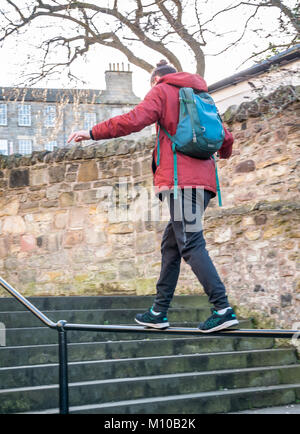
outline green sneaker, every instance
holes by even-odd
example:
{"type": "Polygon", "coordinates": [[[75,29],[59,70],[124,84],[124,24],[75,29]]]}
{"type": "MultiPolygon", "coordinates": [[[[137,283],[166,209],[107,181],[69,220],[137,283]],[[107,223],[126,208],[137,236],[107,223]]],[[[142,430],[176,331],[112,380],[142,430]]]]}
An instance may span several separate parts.
{"type": "Polygon", "coordinates": [[[151,309],[151,307],[148,311],[142,314],[137,314],[135,318],[135,321],[139,324],[149,327],[159,329],[169,328],[169,324],[168,319],[165,313],[161,313],[157,315],[152,314],[151,309]]]}
{"type": "Polygon", "coordinates": [[[231,327],[231,326],[239,324],[239,322],[237,319],[233,309],[229,308],[223,315],[217,313],[216,309],[211,309],[212,315],[212,316],[208,318],[205,322],[200,323],[198,327],[203,333],[209,333],[218,331],[231,327]]]}

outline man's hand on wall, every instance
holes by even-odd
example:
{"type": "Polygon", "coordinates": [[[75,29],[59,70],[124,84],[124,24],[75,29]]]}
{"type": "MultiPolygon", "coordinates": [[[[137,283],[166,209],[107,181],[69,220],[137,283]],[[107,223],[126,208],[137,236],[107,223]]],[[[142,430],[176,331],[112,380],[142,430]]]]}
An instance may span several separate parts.
{"type": "Polygon", "coordinates": [[[84,140],[91,140],[91,136],[89,131],[87,130],[79,130],[81,131],[73,132],[69,137],[67,143],[69,143],[73,140],[76,142],[80,142],[84,140]]]}

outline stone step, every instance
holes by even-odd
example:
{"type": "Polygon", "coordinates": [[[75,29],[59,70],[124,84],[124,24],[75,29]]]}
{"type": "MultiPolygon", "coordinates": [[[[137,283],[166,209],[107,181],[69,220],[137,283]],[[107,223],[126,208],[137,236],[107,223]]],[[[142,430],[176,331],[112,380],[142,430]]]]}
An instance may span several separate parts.
{"type": "MultiPolygon", "coordinates": [[[[174,396],[215,391],[256,387],[274,386],[289,383],[293,380],[295,385],[300,379],[300,365],[298,366],[276,366],[261,368],[232,369],[206,372],[198,372],[179,374],[157,375],[119,379],[115,379],[70,383],[69,392],[70,406],[76,406],[88,404],[112,403],[117,399],[121,401],[174,396]]],[[[0,412],[5,413],[32,411],[57,407],[58,385],[53,385],[26,388],[8,389],[0,390],[0,412]]]]}
{"type": "MultiPolygon", "coordinates": [[[[128,341],[97,342],[83,343],[72,343],[68,345],[68,349],[69,361],[78,361],[131,358],[189,354],[225,351],[235,351],[261,349],[269,349],[273,347],[274,343],[274,339],[270,338],[241,338],[210,336],[206,335],[201,337],[157,339],[155,341],[132,339],[128,341]]],[[[51,345],[0,347],[0,367],[18,366],[48,363],[57,363],[58,357],[58,347],[56,343],[51,345]]]]}
{"type": "MultiPolygon", "coordinates": [[[[134,308],[146,310],[153,305],[154,296],[81,296],[59,297],[29,297],[28,300],[40,310],[43,311],[66,310],[79,310],[102,309],[121,309],[134,308]]],[[[209,306],[207,295],[199,295],[188,295],[174,296],[170,307],[178,308],[183,307],[205,307],[209,306]]],[[[26,311],[25,307],[12,297],[2,298],[0,296],[0,312],[17,311],[26,311]]]]}
{"type": "MultiPolygon", "coordinates": [[[[85,324],[104,324],[108,325],[123,324],[128,324],[134,322],[135,314],[141,313],[141,309],[94,309],[92,310],[72,310],[50,311],[44,311],[45,315],[51,320],[55,322],[61,320],[65,320],[70,323],[85,324]]],[[[20,328],[37,327],[41,326],[42,322],[30,312],[11,311],[9,312],[0,312],[0,321],[5,325],[6,329],[13,328],[20,328]]],[[[209,308],[175,308],[169,310],[168,315],[169,322],[199,322],[205,320],[210,314],[209,308]]]]}
{"type": "MultiPolygon", "coordinates": [[[[262,407],[296,402],[300,397],[300,365],[294,348],[275,349],[273,338],[239,338],[204,335],[187,337],[157,333],[132,333],[68,331],[68,347],[71,412],[76,413],[162,413],[200,413],[209,413],[242,411],[257,402],[262,407]]],[[[57,412],[58,400],[58,358],[57,331],[44,327],[41,322],[12,298],[1,298],[0,303],[0,320],[6,327],[6,347],[0,347],[0,413],[33,412],[57,412]]],[[[132,325],[136,314],[149,308],[153,302],[154,296],[137,297],[133,296],[102,296],[98,297],[34,297],[29,300],[54,321],[65,320],[71,323],[86,324],[113,324],[132,325]]],[[[175,297],[168,315],[172,326],[196,328],[210,313],[207,297],[202,295],[175,297]]],[[[252,328],[252,320],[241,320],[240,328],[252,328]]]]}
{"type": "MultiPolygon", "coordinates": [[[[217,391],[152,398],[145,398],[137,400],[130,400],[112,403],[70,407],[70,414],[152,414],[154,421],[157,414],[211,414],[226,413],[243,410],[251,408],[262,408],[268,406],[285,405],[297,402],[300,398],[300,384],[289,384],[287,385],[279,385],[273,386],[244,388],[225,391],[217,391]]],[[[58,413],[58,409],[45,411],[44,413],[58,413]]]]}
{"type": "MultiPolygon", "coordinates": [[[[69,363],[68,373],[70,382],[88,381],[118,378],[129,378],[137,376],[139,373],[144,376],[158,375],[156,373],[164,374],[198,372],[204,372],[213,370],[232,369],[242,369],[247,368],[288,365],[297,364],[297,357],[294,349],[272,349],[266,350],[239,351],[168,356],[131,358],[120,360],[101,360],[69,363]]],[[[40,365],[0,368],[0,389],[4,389],[56,384],[58,383],[58,364],[45,364],[40,365]]]]}
{"type": "Polygon", "coordinates": [[[247,410],[231,413],[229,414],[269,414],[267,415],[274,414],[300,414],[300,404],[286,404],[288,405],[271,407],[256,409],[247,410]]]}
{"type": "MultiPolygon", "coordinates": [[[[30,328],[11,328],[6,330],[6,346],[33,345],[39,345],[54,344],[58,342],[57,331],[46,327],[34,327],[30,328]]],[[[69,343],[90,342],[115,341],[135,339],[135,338],[142,339],[150,339],[149,333],[140,333],[137,335],[132,333],[104,332],[72,331],[68,331],[67,338],[69,343]]],[[[171,324],[172,326],[177,327],[197,328],[200,322],[190,322],[180,323],[176,322],[171,324]]],[[[239,327],[247,329],[254,327],[251,320],[240,320],[239,327]]],[[[163,334],[158,333],[151,335],[151,339],[161,338],[163,334]]],[[[180,337],[180,335],[173,335],[173,337],[180,337]]],[[[126,324],[131,326],[134,324],[126,324]]],[[[167,334],[163,336],[167,338],[167,334]]]]}

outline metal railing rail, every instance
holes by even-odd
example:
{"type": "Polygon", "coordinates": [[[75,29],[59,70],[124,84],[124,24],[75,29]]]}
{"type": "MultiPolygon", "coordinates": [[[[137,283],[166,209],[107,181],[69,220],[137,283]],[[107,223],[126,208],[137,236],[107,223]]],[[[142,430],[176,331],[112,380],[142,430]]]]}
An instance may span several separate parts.
{"type": "Polygon", "coordinates": [[[253,329],[229,329],[207,334],[198,329],[193,328],[175,327],[170,327],[164,330],[160,330],[139,326],[105,325],[81,324],[73,324],[61,319],[56,323],[51,320],[13,287],[0,277],[0,286],[14,297],[34,315],[49,328],[58,330],[59,362],[59,406],[60,414],[69,414],[68,373],[67,335],[68,330],[97,332],[101,331],[105,332],[136,333],[150,333],[185,335],[191,335],[200,337],[215,336],[231,337],[280,338],[292,339],[293,337],[300,338],[300,330],[253,329]]]}

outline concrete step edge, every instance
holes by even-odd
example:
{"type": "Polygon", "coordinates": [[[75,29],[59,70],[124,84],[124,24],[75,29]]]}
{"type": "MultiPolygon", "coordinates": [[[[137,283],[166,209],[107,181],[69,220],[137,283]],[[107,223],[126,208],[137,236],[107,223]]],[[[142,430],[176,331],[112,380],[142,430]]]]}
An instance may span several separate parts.
{"type": "MultiPolygon", "coordinates": [[[[91,342],[87,342],[69,343],[68,347],[74,346],[87,345],[114,345],[122,343],[122,344],[127,343],[147,343],[147,344],[151,342],[151,340],[139,339],[129,339],[131,340],[125,339],[127,340],[109,341],[91,342]]],[[[201,333],[201,336],[173,337],[168,337],[167,341],[177,341],[181,340],[185,341],[189,340],[190,341],[194,340],[201,341],[205,342],[205,340],[216,340],[222,338],[222,336],[211,336],[206,333],[204,337],[201,333]]],[[[0,347],[0,353],[2,349],[24,349],[37,348],[56,347],[58,344],[44,344],[40,345],[10,346],[0,347]]],[[[166,338],[159,338],[152,342],[158,344],[160,340],[162,343],[166,341],[166,338]]],[[[229,337],[225,339],[242,339],[239,337],[233,337],[227,336],[229,337]]],[[[266,337],[260,339],[273,340],[273,338],[266,337]]],[[[250,339],[256,339],[254,338],[247,338],[250,339]]],[[[159,333],[159,331],[156,332],[159,333]]]]}
{"type": "MultiPolygon", "coordinates": [[[[240,373],[263,372],[273,370],[283,370],[296,369],[300,371],[300,365],[281,365],[277,366],[259,367],[251,368],[231,369],[200,372],[195,372],[181,373],[157,375],[150,376],[130,377],[113,379],[99,380],[77,382],[69,383],[69,388],[81,387],[93,385],[100,385],[118,383],[129,383],[156,380],[160,380],[176,378],[201,377],[215,375],[228,375],[236,373],[240,373]]],[[[39,386],[18,388],[4,389],[0,390],[0,395],[6,393],[24,392],[38,390],[46,390],[58,388],[58,383],[53,385],[43,385],[39,386]]],[[[300,383],[298,385],[300,388],[300,383]]]]}
{"type": "MultiPolygon", "coordinates": [[[[153,398],[146,398],[134,400],[129,400],[109,403],[101,404],[86,405],[82,406],[76,406],[70,407],[70,413],[80,411],[98,409],[117,408],[121,406],[144,404],[158,403],[163,402],[181,400],[188,400],[198,398],[207,398],[211,397],[218,396],[224,397],[231,396],[238,394],[246,395],[254,393],[259,393],[280,391],[284,390],[295,389],[300,390],[300,384],[291,384],[287,385],[283,385],[258,387],[238,389],[225,390],[221,391],[215,391],[178,395],[157,397],[153,398]]],[[[30,414],[51,414],[58,413],[58,409],[50,409],[39,412],[33,412],[30,414]]]]}
{"type": "MultiPolygon", "coordinates": [[[[295,352],[295,349],[291,347],[292,348],[278,348],[246,350],[236,351],[224,351],[207,353],[189,354],[184,354],[142,357],[119,359],[91,360],[87,360],[72,362],[68,362],[69,366],[81,365],[90,364],[104,364],[111,363],[115,364],[127,362],[132,361],[143,361],[163,359],[186,358],[213,357],[217,356],[238,355],[249,354],[251,353],[258,354],[274,352],[295,352]]],[[[25,365],[5,367],[0,367],[0,371],[6,371],[24,369],[42,368],[57,367],[59,366],[58,363],[45,363],[47,364],[25,365]]],[[[294,366],[295,364],[290,365],[285,366],[294,366]]]]}

